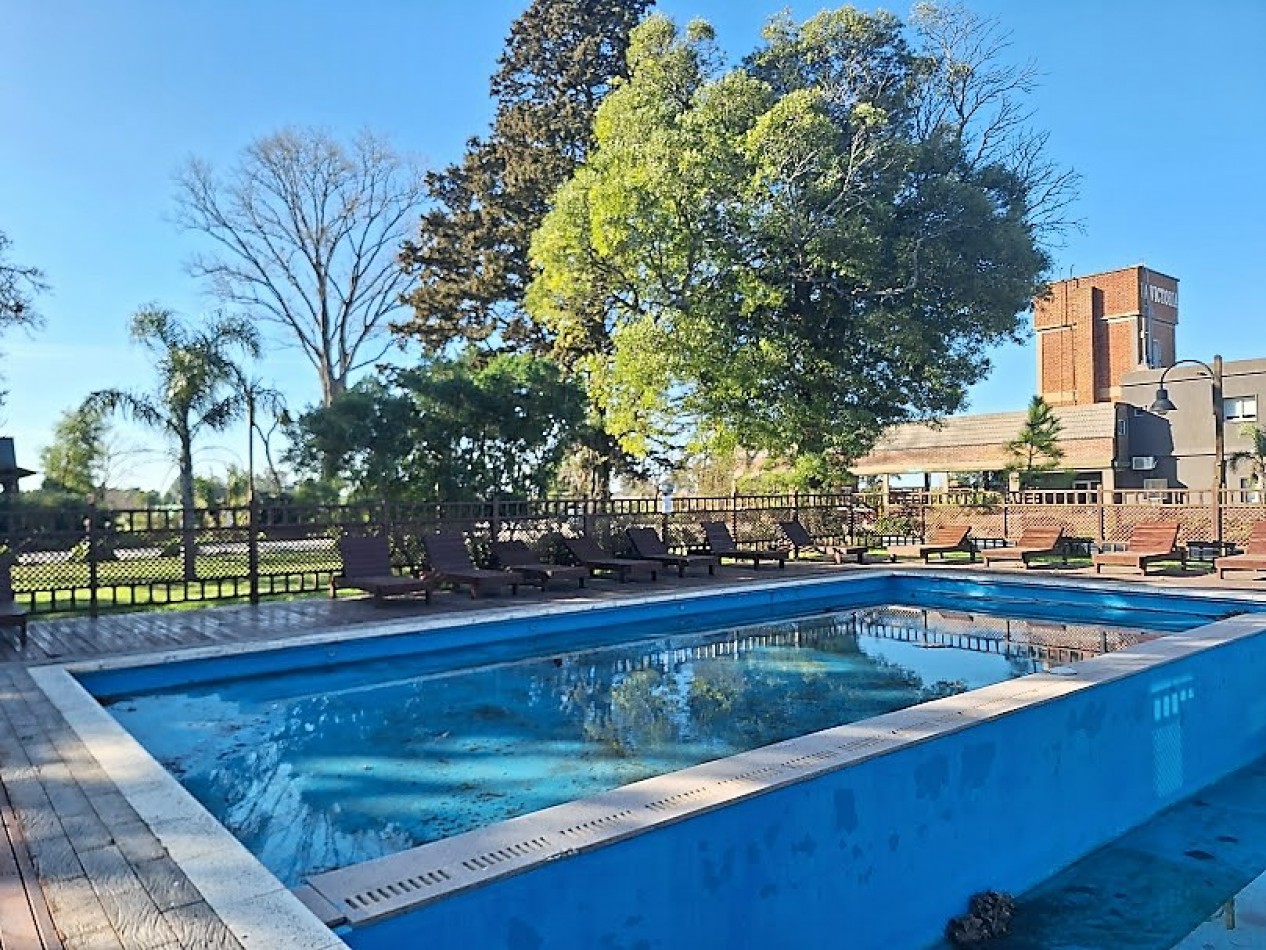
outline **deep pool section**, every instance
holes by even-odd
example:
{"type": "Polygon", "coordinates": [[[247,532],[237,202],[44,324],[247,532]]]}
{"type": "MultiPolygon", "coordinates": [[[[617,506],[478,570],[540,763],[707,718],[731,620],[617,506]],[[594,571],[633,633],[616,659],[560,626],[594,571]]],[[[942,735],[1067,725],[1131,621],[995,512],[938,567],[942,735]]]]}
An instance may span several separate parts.
{"type": "MultiPolygon", "coordinates": [[[[432,657],[398,658],[226,681],[115,700],[108,708],[191,792],[287,885],[313,873],[366,860],[689,766],[1032,672],[1040,666],[1029,650],[971,651],[944,645],[971,630],[970,618],[908,608],[869,609],[517,661],[435,670],[432,657]]],[[[1029,632],[1018,624],[1013,637],[1024,640],[1029,632]]]]}

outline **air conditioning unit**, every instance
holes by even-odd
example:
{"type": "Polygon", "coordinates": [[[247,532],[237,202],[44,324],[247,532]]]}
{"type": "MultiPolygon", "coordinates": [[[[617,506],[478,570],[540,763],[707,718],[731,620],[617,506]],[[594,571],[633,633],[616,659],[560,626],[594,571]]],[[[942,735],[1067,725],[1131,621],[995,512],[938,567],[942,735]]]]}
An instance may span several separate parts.
{"type": "Polygon", "coordinates": [[[1134,456],[1131,460],[1131,468],[1136,471],[1150,471],[1156,469],[1157,459],[1153,456],[1134,456]]]}

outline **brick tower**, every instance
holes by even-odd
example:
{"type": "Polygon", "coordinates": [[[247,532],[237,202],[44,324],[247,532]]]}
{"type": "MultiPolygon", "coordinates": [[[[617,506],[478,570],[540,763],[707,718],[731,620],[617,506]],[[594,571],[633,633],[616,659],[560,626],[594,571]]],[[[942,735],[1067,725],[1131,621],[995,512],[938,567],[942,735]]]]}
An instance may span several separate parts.
{"type": "Polygon", "coordinates": [[[1178,280],[1140,265],[1053,282],[1047,295],[1034,301],[1034,328],[1037,334],[1038,392],[1052,406],[1083,405],[1120,400],[1122,375],[1140,368],[1162,368],[1175,363],[1175,331],[1178,320],[1178,280]]]}

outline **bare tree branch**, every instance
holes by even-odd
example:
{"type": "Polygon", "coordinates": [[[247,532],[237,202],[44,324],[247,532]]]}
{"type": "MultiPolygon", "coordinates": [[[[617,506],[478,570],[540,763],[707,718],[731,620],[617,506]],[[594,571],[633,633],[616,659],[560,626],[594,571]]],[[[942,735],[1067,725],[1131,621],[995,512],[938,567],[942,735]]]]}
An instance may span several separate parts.
{"type": "Polygon", "coordinates": [[[396,263],[396,255],[421,205],[423,190],[421,170],[371,133],[364,133],[347,147],[320,131],[287,129],[252,143],[226,178],[217,177],[207,164],[191,158],[177,175],[177,222],[185,229],[205,234],[216,246],[215,253],[193,257],[188,265],[190,273],[205,280],[209,289],[223,300],[242,307],[255,318],[281,326],[319,373],[324,406],[347,388],[349,374],[379,359],[390,344],[384,338],[388,316],[396,310],[412,279],[396,263]]]}

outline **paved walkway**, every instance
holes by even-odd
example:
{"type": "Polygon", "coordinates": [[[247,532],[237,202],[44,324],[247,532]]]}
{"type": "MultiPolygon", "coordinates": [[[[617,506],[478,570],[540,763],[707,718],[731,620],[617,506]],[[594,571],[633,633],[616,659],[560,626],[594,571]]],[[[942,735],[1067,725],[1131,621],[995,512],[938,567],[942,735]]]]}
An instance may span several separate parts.
{"type": "MultiPolygon", "coordinates": [[[[311,600],[195,610],[121,614],[106,617],[32,620],[29,645],[20,655],[7,640],[0,647],[0,852],[0,950],[164,950],[244,947],[209,907],[29,675],[29,667],[50,662],[298,636],[334,627],[415,616],[419,618],[531,603],[594,602],[743,580],[782,581],[867,568],[802,563],[758,570],[726,566],[717,580],[703,576],[623,585],[595,579],[583,590],[559,587],[544,594],[528,587],[517,596],[478,599],[439,593],[431,606],[409,602],[374,608],[367,599],[311,600]]],[[[1149,580],[1159,585],[1211,586],[1208,576],[1160,576],[1149,580]]],[[[1263,590],[1266,586],[1248,576],[1220,587],[1263,590]]],[[[1073,575],[1087,572],[1054,570],[1034,573],[1073,575]]],[[[951,566],[933,565],[933,569],[959,570],[951,566]]],[[[246,950],[256,945],[244,936],[246,950]]]]}

